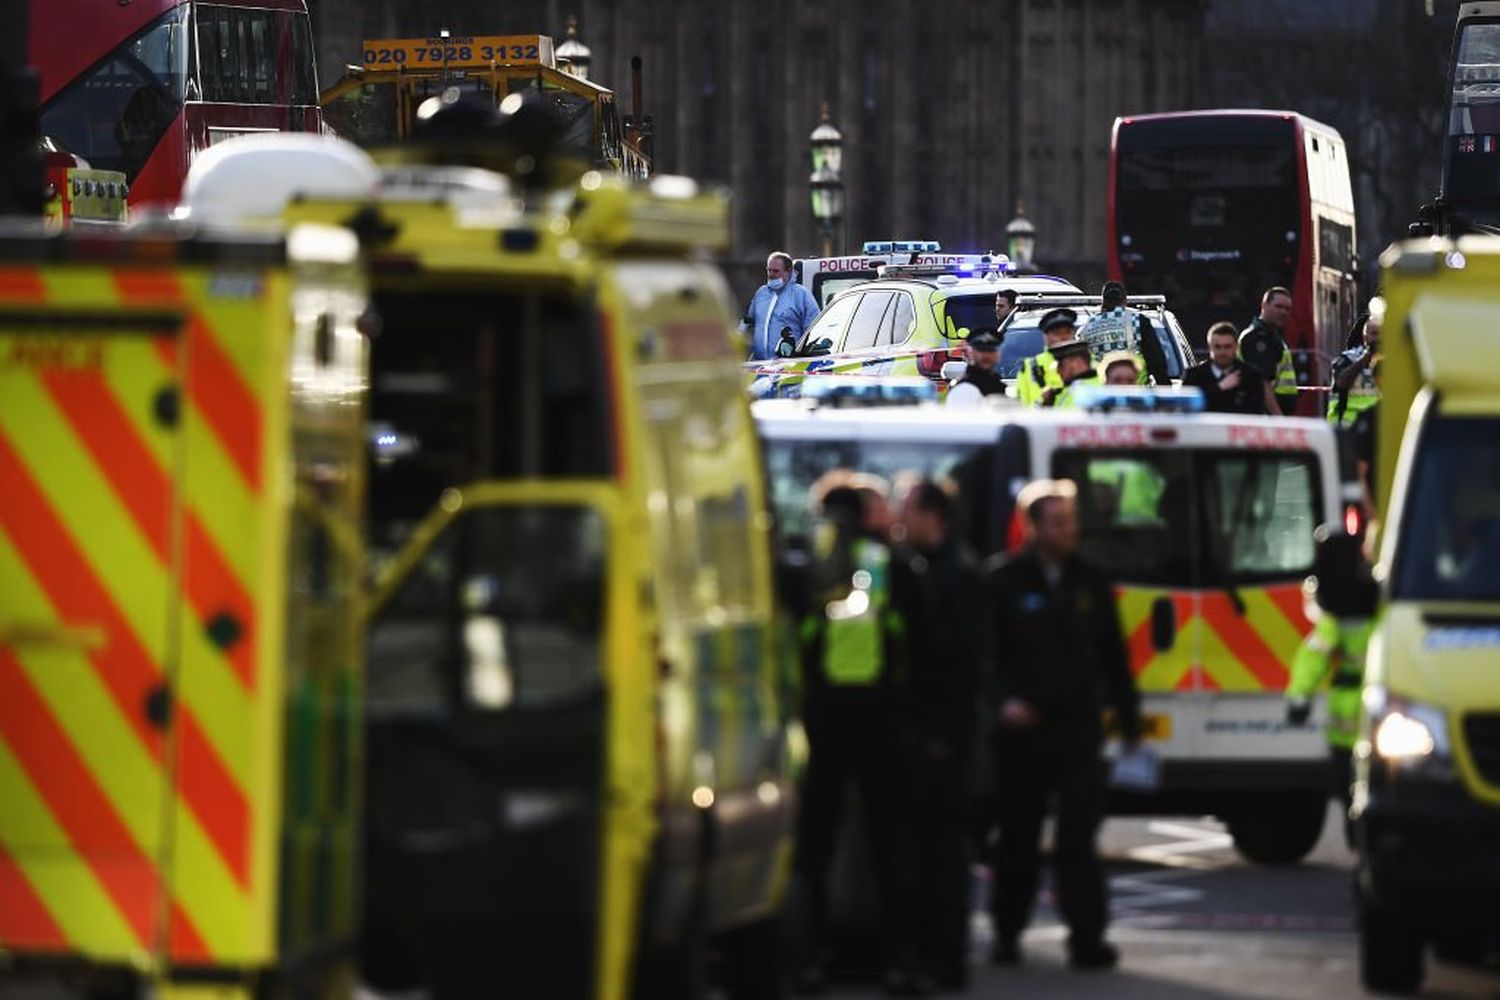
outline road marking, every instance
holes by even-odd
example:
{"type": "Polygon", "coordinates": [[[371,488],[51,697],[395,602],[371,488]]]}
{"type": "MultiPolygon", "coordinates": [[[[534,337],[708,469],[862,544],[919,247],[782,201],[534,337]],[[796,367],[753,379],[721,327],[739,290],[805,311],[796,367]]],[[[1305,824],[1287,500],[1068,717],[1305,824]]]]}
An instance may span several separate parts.
{"type": "Polygon", "coordinates": [[[1220,867],[1218,862],[1198,856],[1202,853],[1232,849],[1233,838],[1219,826],[1193,823],[1152,821],[1148,825],[1148,832],[1154,835],[1177,838],[1175,841],[1132,848],[1126,852],[1128,857],[1144,863],[1199,870],[1220,867]]]}

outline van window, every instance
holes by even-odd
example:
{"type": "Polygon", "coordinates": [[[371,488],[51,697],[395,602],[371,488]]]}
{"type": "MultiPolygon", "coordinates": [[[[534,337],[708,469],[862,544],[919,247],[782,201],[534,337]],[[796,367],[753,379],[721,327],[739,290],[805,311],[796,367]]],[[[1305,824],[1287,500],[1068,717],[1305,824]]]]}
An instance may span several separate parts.
{"type": "Polygon", "coordinates": [[[373,299],[382,321],[381,334],[372,341],[370,418],[374,432],[369,491],[372,546],[387,553],[403,544],[413,527],[435,507],[445,489],[488,479],[543,478],[609,478],[613,471],[611,419],[600,328],[586,301],[558,295],[475,291],[459,288],[380,292],[373,299]]]}
{"type": "Polygon", "coordinates": [[[900,441],[798,440],[767,436],[762,442],[772,502],[782,540],[790,548],[807,548],[815,520],[810,498],[812,488],[819,478],[836,468],[876,474],[896,486],[909,477],[950,478],[959,484],[961,497],[970,505],[985,504],[989,485],[986,473],[988,453],[985,443],[957,441],[900,441]]]}
{"type": "Polygon", "coordinates": [[[604,617],[606,532],[602,516],[590,507],[560,506],[480,507],[453,520],[375,619],[368,634],[366,692],[370,714],[439,716],[465,710],[537,709],[567,701],[587,692],[598,682],[604,617]]]}
{"type": "Polygon", "coordinates": [[[1206,493],[1207,546],[1212,572],[1218,581],[1234,583],[1262,579],[1301,577],[1311,571],[1314,551],[1314,534],[1321,521],[1316,459],[1310,455],[1238,454],[1219,453],[1203,456],[1206,474],[1198,477],[1206,493]]]}
{"type": "Polygon", "coordinates": [[[1500,418],[1458,419],[1435,417],[1424,430],[1403,523],[1393,582],[1393,597],[1403,600],[1456,601],[1500,601],[1500,482],[1500,457],[1493,443],[1500,438],[1500,418]]]}
{"type": "Polygon", "coordinates": [[[1195,551],[1198,501],[1191,454],[1181,451],[1058,451],[1053,457],[1053,472],[1056,477],[1072,479],[1079,487],[1078,507],[1082,548],[1087,556],[1117,582],[1187,586],[1196,576],[1195,551]]]}

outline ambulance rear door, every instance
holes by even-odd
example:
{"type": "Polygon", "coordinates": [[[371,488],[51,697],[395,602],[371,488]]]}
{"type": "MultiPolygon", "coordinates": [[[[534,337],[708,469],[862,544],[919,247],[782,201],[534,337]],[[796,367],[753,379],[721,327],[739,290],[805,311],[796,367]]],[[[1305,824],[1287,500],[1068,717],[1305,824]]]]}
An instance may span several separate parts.
{"type": "Polygon", "coordinates": [[[0,313],[0,737],[0,951],[67,953],[97,961],[140,964],[161,944],[166,806],[172,783],[172,688],[181,600],[180,496],[183,450],[178,426],[181,332],[179,317],[53,305],[49,295],[109,286],[103,275],[60,268],[52,274],[12,269],[0,273],[6,301],[0,313]],[[34,293],[19,307],[11,294],[22,287],[34,293]]]}

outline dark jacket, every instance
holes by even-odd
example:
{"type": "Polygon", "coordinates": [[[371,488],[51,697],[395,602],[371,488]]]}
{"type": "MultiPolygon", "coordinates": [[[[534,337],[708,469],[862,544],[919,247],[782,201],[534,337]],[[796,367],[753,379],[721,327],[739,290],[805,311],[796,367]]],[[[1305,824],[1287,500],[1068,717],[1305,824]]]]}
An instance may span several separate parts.
{"type": "Polygon", "coordinates": [[[898,550],[894,598],[906,615],[907,668],[901,706],[904,718],[916,733],[962,747],[972,742],[977,721],[986,637],[978,623],[983,621],[985,603],[980,565],[966,549],[953,539],[935,551],[921,551],[910,548],[898,550]]]}
{"type": "Polygon", "coordinates": [[[963,376],[954,383],[955,385],[967,383],[972,384],[985,396],[997,394],[1003,395],[1005,391],[1005,385],[1003,377],[995,370],[986,370],[969,363],[963,376]]]}
{"type": "Polygon", "coordinates": [[[1057,588],[1050,586],[1034,549],[1029,549],[991,568],[988,577],[991,605],[994,610],[994,680],[991,695],[996,706],[1011,696],[1026,700],[1040,713],[1042,729],[1067,732],[1093,739],[1102,739],[1102,711],[1107,704],[1114,709],[1126,739],[1139,736],[1139,697],[1130,668],[1112,587],[1102,573],[1076,556],[1066,562],[1057,588]]]}
{"type": "Polygon", "coordinates": [[[1227,391],[1220,388],[1212,370],[1211,363],[1206,361],[1188,368],[1183,376],[1182,385],[1200,388],[1205,396],[1205,409],[1210,412],[1216,412],[1266,415],[1263,376],[1236,358],[1231,367],[1231,371],[1240,371],[1241,377],[1239,385],[1227,391]]]}

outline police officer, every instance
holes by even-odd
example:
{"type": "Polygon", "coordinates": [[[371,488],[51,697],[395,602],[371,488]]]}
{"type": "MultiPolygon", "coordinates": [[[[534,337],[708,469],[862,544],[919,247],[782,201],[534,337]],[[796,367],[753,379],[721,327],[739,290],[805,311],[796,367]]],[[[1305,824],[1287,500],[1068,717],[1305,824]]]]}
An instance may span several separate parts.
{"type": "Polygon", "coordinates": [[[1101,291],[1101,311],[1087,321],[1078,334],[1078,338],[1088,343],[1096,361],[1116,352],[1127,352],[1136,359],[1137,375],[1140,385],[1152,380],[1158,385],[1167,385],[1171,381],[1164,351],[1149,318],[1128,307],[1125,286],[1116,280],[1105,283],[1101,291]]]}
{"type": "Polygon", "coordinates": [[[1073,339],[1056,345],[1049,350],[1055,359],[1057,375],[1061,385],[1043,389],[1039,406],[1062,409],[1076,406],[1075,389],[1082,386],[1099,384],[1098,373],[1094,366],[1091,352],[1087,344],[1073,339]]]}
{"type": "Polygon", "coordinates": [[[1001,332],[1005,324],[1015,309],[1018,297],[1017,291],[1012,288],[1002,288],[997,291],[994,306],[996,336],[1002,336],[1001,332]]]}
{"type": "Polygon", "coordinates": [[[1263,293],[1259,315],[1239,335],[1239,357],[1271,384],[1280,411],[1286,416],[1295,412],[1298,392],[1296,374],[1291,353],[1285,338],[1285,327],[1290,318],[1293,304],[1291,293],[1285,287],[1273,286],[1263,293]]]}
{"type": "Polygon", "coordinates": [[[1371,363],[1378,353],[1380,329],[1384,318],[1385,306],[1383,298],[1376,296],[1369,301],[1367,314],[1359,345],[1343,352],[1333,363],[1328,419],[1333,422],[1345,426],[1353,425],[1364,411],[1377,405],[1380,399],[1380,392],[1371,363]]]}
{"type": "Polygon", "coordinates": [[[1310,716],[1313,696],[1326,682],[1328,686],[1326,735],[1333,764],[1334,782],[1347,810],[1352,776],[1351,759],[1358,732],[1365,655],[1374,626],[1373,617],[1376,601],[1376,586],[1367,560],[1362,555],[1360,538],[1344,533],[1339,525],[1323,525],[1316,534],[1317,546],[1313,575],[1308,581],[1321,613],[1296,653],[1286,694],[1287,721],[1294,726],[1304,725],[1310,716]]]}
{"type": "Polygon", "coordinates": [[[1023,364],[1017,379],[1017,397],[1023,405],[1042,406],[1043,393],[1049,388],[1061,389],[1063,384],[1056,371],[1056,359],[1052,352],[1052,346],[1076,339],[1077,312],[1068,308],[1058,308],[1046,312],[1039,322],[1046,348],[1023,364]]]}
{"type": "Polygon", "coordinates": [[[968,364],[963,375],[953,383],[947,394],[947,405],[971,406],[977,404],[984,396],[1005,396],[1005,384],[997,369],[1000,347],[1000,338],[993,332],[987,329],[980,329],[970,334],[967,341],[968,364]]]}
{"type": "Polygon", "coordinates": [[[1020,960],[1019,938],[1028,921],[1038,887],[1040,838],[1049,796],[1056,797],[1055,871],[1061,911],[1070,932],[1068,947],[1071,964],[1079,969],[1105,969],[1117,964],[1118,951],[1104,940],[1108,911],[1106,883],[1096,850],[1096,836],[1105,806],[1102,709],[1107,702],[1114,708],[1124,740],[1132,745],[1139,737],[1139,699],[1129,667],[1112,589],[1105,575],[1080,558],[1075,485],[1070,480],[1031,482],[1016,498],[1031,530],[1026,549],[988,572],[993,620],[995,741],[999,837],[992,909],[996,936],[991,962],[1012,965],[1020,960]]]}
{"type": "Polygon", "coordinates": [[[906,806],[912,816],[910,847],[905,853],[912,867],[912,921],[919,970],[940,988],[958,990],[967,986],[968,897],[967,815],[973,799],[983,632],[978,626],[986,612],[979,567],[958,536],[953,496],[937,482],[922,479],[909,489],[902,507],[903,546],[897,550],[902,572],[896,576],[907,596],[899,602],[907,609],[908,673],[902,695],[907,768],[906,806]]]}
{"type": "Polygon", "coordinates": [[[821,479],[814,492],[821,519],[815,533],[812,599],[799,631],[804,684],[803,719],[811,750],[802,791],[796,866],[807,896],[808,954],[798,985],[806,993],[825,987],[828,955],[828,884],[843,807],[851,786],[859,791],[874,868],[883,940],[871,946],[891,959],[892,973],[904,980],[909,955],[901,851],[904,841],[900,778],[902,762],[896,683],[903,667],[905,621],[893,599],[891,553],[886,537],[889,516],[883,492],[870,478],[839,474],[821,479]]]}

